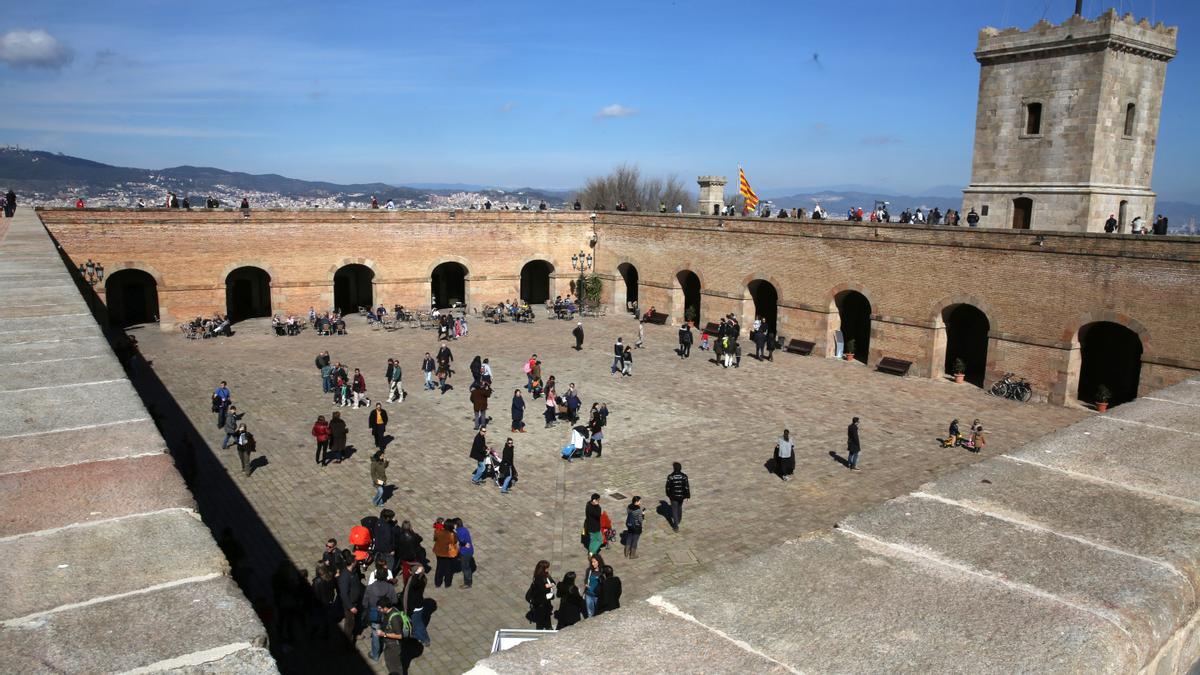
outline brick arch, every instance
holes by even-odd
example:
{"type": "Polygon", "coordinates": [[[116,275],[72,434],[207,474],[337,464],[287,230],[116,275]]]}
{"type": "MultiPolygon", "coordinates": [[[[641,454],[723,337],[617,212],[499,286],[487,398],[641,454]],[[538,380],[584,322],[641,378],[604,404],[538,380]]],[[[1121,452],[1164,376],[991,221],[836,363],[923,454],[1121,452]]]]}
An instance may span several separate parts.
{"type": "Polygon", "coordinates": [[[329,267],[328,274],[331,278],[341,268],[347,265],[356,264],[362,265],[368,267],[373,273],[377,277],[379,273],[377,266],[374,260],[367,258],[353,258],[347,257],[342,259],[329,267]]]}
{"type": "Polygon", "coordinates": [[[847,282],[833,287],[827,294],[828,300],[828,310],[831,312],[837,312],[836,297],[841,293],[847,291],[855,291],[862,294],[867,300],[871,306],[873,314],[878,314],[877,305],[870,292],[862,285],[855,282],[847,282]]]}
{"type": "Polygon", "coordinates": [[[164,285],[163,275],[153,266],[141,261],[121,261],[105,265],[105,271],[106,279],[117,272],[122,271],[135,270],[144,272],[150,275],[161,289],[164,285]]]}
{"type": "Polygon", "coordinates": [[[1125,314],[1104,310],[1097,310],[1081,314],[1066,327],[1062,334],[1062,341],[1069,343],[1076,349],[1080,348],[1079,337],[1079,332],[1086,325],[1098,322],[1111,322],[1127,328],[1133,331],[1141,341],[1144,355],[1150,352],[1152,343],[1149,331],[1141,322],[1125,314]]]}
{"type": "Polygon", "coordinates": [[[440,265],[447,262],[453,262],[461,264],[467,271],[465,278],[466,281],[471,281],[473,270],[471,263],[464,257],[456,255],[443,255],[433,261],[426,269],[425,278],[431,278],[434,270],[440,265]]]}
{"type": "MultiPolygon", "coordinates": [[[[552,269],[550,273],[555,274],[563,273],[563,270],[560,270],[558,265],[554,262],[551,255],[544,253],[537,253],[522,259],[516,267],[516,272],[519,275],[526,265],[532,262],[540,261],[549,263],[552,269]]],[[[471,269],[468,265],[468,271],[471,269]]],[[[429,269],[431,273],[433,268],[429,269]]]]}
{"type": "Polygon", "coordinates": [[[780,302],[782,302],[784,296],[783,291],[783,287],[780,283],[777,278],[772,275],[766,274],[759,272],[754,272],[743,277],[741,284],[744,299],[749,297],[749,283],[756,280],[764,281],[772,284],[775,289],[780,302]]]}
{"type": "Polygon", "coordinates": [[[700,283],[701,293],[709,286],[703,274],[695,268],[691,261],[687,261],[676,266],[678,267],[672,274],[670,280],[673,288],[678,282],[678,277],[680,273],[687,271],[695,274],[700,283]]]}
{"type": "Polygon", "coordinates": [[[945,309],[955,305],[968,304],[978,308],[988,319],[990,331],[998,331],[996,319],[997,312],[991,304],[979,296],[963,293],[956,293],[943,298],[934,304],[930,319],[931,325],[935,328],[944,328],[945,326],[942,316],[945,309]]]}
{"type": "Polygon", "coordinates": [[[272,286],[280,280],[273,266],[257,258],[245,258],[238,259],[226,265],[223,269],[220,278],[220,283],[223,285],[231,272],[239,268],[246,267],[255,267],[263,270],[269,275],[272,286]]]}

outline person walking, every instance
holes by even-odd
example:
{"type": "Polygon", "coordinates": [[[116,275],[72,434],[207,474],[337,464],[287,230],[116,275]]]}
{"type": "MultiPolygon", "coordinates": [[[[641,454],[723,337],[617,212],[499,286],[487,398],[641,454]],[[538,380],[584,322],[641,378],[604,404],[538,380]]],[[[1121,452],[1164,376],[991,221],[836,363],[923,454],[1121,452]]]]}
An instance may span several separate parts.
{"type": "Polygon", "coordinates": [[[521,393],[520,389],[515,389],[511,404],[511,416],[512,420],[511,431],[515,433],[525,433],[525,424],[523,420],[525,411],[525,402],[521,393]]]}
{"type": "Polygon", "coordinates": [[[475,570],[475,564],[474,559],[475,551],[470,533],[461,518],[454,518],[454,533],[459,545],[459,561],[461,569],[464,588],[471,588],[473,581],[473,574],[475,570]]]}
{"type": "Polygon", "coordinates": [[[555,583],[550,574],[550,562],[545,560],[541,560],[536,564],[531,583],[526,593],[525,598],[530,608],[527,617],[534,624],[536,630],[551,630],[552,601],[555,593],[555,583]]]}
{"type": "Polygon", "coordinates": [[[641,505],[641,496],[634,496],[627,507],[625,539],[624,544],[624,555],[628,558],[636,558],[638,543],[643,529],[645,509],[641,505]]]}
{"type": "Polygon", "coordinates": [[[243,416],[238,414],[236,406],[230,405],[225,415],[225,427],[224,425],[225,436],[222,442],[222,449],[226,449],[230,444],[236,441],[237,434],[240,420],[243,416]]]}
{"type": "Polygon", "coordinates": [[[795,469],[794,445],[791,439],[789,430],[785,429],[782,436],[776,442],[774,453],[775,466],[778,474],[783,481],[789,481],[795,469]]]}
{"type": "Polygon", "coordinates": [[[405,631],[411,633],[411,621],[404,612],[395,607],[395,601],[388,597],[382,597],[377,601],[379,613],[382,617],[382,628],[376,631],[382,643],[382,649],[385,665],[389,675],[404,673],[406,669],[402,654],[401,642],[405,637],[405,631]]]}
{"type": "Polygon", "coordinates": [[[333,457],[332,461],[335,463],[340,463],[344,457],[347,442],[348,428],[344,420],[341,418],[340,411],[336,411],[332,413],[329,423],[329,436],[330,442],[329,451],[329,455],[333,457]]]}
{"type": "Polygon", "coordinates": [[[374,409],[369,414],[369,421],[368,425],[373,435],[376,448],[383,451],[385,445],[385,438],[388,415],[387,411],[383,409],[382,403],[377,402],[374,409]]]}
{"type": "Polygon", "coordinates": [[[671,524],[673,531],[678,532],[682,517],[684,500],[690,499],[690,483],[687,475],[682,472],[681,462],[673,462],[673,472],[667,476],[665,487],[665,492],[670,502],[671,514],[671,524]]]}
{"type": "Polygon", "coordinates": [[[250,456],[255,450],[255,440],[253,436],[247,429],[246,424],[241,424],[238,429],[237,434],[237,451],[242,471],[245,476],[250,476],[252,470],[250,456]]]}
{"type": "Polygon", "coordinates": [[[365,405],[366,393],[367,392],[365,378],[361,373],[359,369],[355,367],[352,384],[353,406],[356,410],[361,405],[365,405]]]}
{"type": "Polygon", "coordinates": [[[226,424],[226,415],[230,405],[231,394],[226,382],[222,380],[214,390],[212,401],[212,411],[217,414],[217,429],[223,429],[226,424]]]}
{"type": "Polygon", "coordinates": [[[585,518],[583,526],[583,530],[587,538],[586,546],[589,554],[594,555],[598,553],[603,543],[603,538],[601,528],[601,517],[602,509],[599,502],[601,496],[597,493],[593,493],[585,507],[585,518]]]}
{"type": "Polygon", "coordinates": [[[330,426],[323,414],[319,415],[311,430],[311,434],[316,440],[317,445],[316,450],[315,460],[318,465],[324,465],[326,461],[326,455],[329,448],[330,430],[330,426]]]}
{"type": "Polygon", "coordinates": [[[471,478],[473,484],[478,485],[482,484],[482,478],[486,470],[486,463],[488,452],[488,448],[486,438],[487,428],[485,426],[479,428],[477,433],[473,440],[469,454],[469,458],[477,462],[477,466],[471,478]]]}
{"type": "Polygon", "coordinates": [[[577,351],[581,351],[584,339],[584,330],[581,321],[577,322],[577,326],[573,329],[572,334],[575,340],[575,345],[574,349],[577,351]]]}
{"type": "Polygon", "coordinates": [[[678,351],[681,359],[685,359],[690,357],[690,350],[693,340],[693,336],[688,323],[684,322],[680,327],[678,333],[679,350],[678,351]]]}
{"type": "Polygon", "coordinates": [[[404,397],[402,382],[402,368],[398,359],[392,359],[388,372],[389,394],[388,402],[402,402],[404,397]]]}
{"type": "Polygon", "coordinates": [[[315,366],[321,374],[322,380],[323,393],[329,394],[331,390],[331,384],[329,376],[332,370],[331,359],[327,351],[322,351],[317,354],[314,360],[315,366]]]}
{"type": "Polygon", "coordinates": [[[622,367],[622,376],[632,376],[632,370],[633,356],[631,347],[625,346],[621,359],[622,367]]]}
{"type": "Polygon", "coordinates": [[[635,348],[640,349],[643,347],[644,341],[644,327],[645,321],[644,317],[638,317],[638,336],[636,341],[634,345],[635,348]]]}
{"type": "Polygon", "coordinates": [[[478,384],[473,385],[469,396],[474,412],[474,429],[477,430],[485,426],[488,420],[487,416],[488,400],[492,393],[490,385],[484,382],[479,382],[478,384]]]}
{"type": "Polygon", "coordinates": [[[857,466],[859,454],[861,449],[859,437],[859,417],[853,417],[852,422],[847,428],[847,450],[848,456],[847,465],[849,469],[856,471],[860,470],[857,466]]]}
{"type": "Polygon", "coordinates": [[[436,364],[430,353],[426,352],[423,359],[421,368],[424,375],[424,390],[433,390],[436,388],[433,382],[434,373],[436,369],[436,364]]]}
{"type": "Polygon", "coordinates": [[[614,375],[622,371],[622,361],[624,353],[624,347],[621,336],[620,338],[619,336],[613,346],[613,361],[609,373],[614,375]]]}
{"type": "Polygon", "coordinates": [[[385,451],[379,448],[372,457],[370,467],[370,475],[375,491],[375,495],[372,501],[373,506],[378,507],[383,506],[384,502],[385,487],[387,482],[386,469],[389,464],[388,460],[384,457],[385,451]]]}
{"type": "Polygon", "coordinates": [[[508,438],[502,450],[502,456],[498,470],[498,474],[500,482],[500,490],[501,494],[506,494],[510,491],[512,484],[516,482],[518,478],[518,474],[515,465],[515,446],[512,438],[508,438]]]}

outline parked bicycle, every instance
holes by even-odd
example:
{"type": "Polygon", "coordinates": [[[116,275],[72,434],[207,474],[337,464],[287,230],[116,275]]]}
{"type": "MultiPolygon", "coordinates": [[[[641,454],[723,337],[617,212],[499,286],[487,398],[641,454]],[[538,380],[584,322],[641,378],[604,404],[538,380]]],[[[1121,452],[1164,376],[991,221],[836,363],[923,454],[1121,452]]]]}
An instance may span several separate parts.
{"type": "Polygon", "coordinates": [[[1023,378],[1017,378],[1010,372],[1005,374],[1002,379],[994,383],[989,393],[995,396],[1026,402],[1030,400],[1032,396],[1032,386],[1023,378]]]}

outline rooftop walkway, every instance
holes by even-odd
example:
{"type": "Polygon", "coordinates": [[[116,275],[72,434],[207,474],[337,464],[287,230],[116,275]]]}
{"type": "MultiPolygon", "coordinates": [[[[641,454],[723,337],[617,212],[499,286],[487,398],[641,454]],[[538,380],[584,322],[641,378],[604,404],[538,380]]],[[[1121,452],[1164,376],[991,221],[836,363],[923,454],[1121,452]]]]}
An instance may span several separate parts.
{"type": "MultiPolygon", "coordinates": [[[[843,520],[835,529],[775,545],[769,551],[720,568],[618,611],[480,661],[471,673],[677,672],[984,673],[1042,672],[1135,673],[1200,673],[1200,613],[1200,381],[1192,379],[1054,432],[1015,451],[971,466],[922,486],[919,490],[843,520]]],[[[764,532],[764,537],[788,529],[785,513],[764,532]]]]}
{"type": "Polygon", "coordinates": [[[0,380],[0,541],[6,560],[0,571],[0,672],[279,672],[265,647],[266,632],[247,599],[227,575],[227,561],[194,509],[193,499],[166,452],[163,440],[97,324],[56,247],[32,209],[20,208],[13,219],[0,219],[0,367],[8,374],[0,380]]]}

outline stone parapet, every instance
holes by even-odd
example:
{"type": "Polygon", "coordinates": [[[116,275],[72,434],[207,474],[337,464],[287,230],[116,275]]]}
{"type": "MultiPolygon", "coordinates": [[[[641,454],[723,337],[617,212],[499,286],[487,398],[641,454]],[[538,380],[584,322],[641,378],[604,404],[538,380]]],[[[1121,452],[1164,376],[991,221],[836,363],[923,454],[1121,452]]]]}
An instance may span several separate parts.
{"type": "Polygon", "coordinates": [[[713,672],[745,669],[757,672],[1190,673],[1200,665],[1200,380],[1192,379],[1048,435],[1012,453],[977,464],[841,522],[834,530],[779,543],[764,553],[715,570],[650,598],[479,662],[471,673],[586,672],[621,670],[620,666],[651,672],[713,672]]]}
{"type": "Polygon", "coordinates": [[[0,389],[0,533],[7,559],[0,577],[0,672],[278,672],[266,649],[266,631],[244,595],[228,577],[227,561],[194,510],[194,502],[165,448],[165,444],[94,319],[62,257],[34,212],[20,208],[14,218],[0,220],[0,367],[22,376],[6,378],[0,389]]]}

